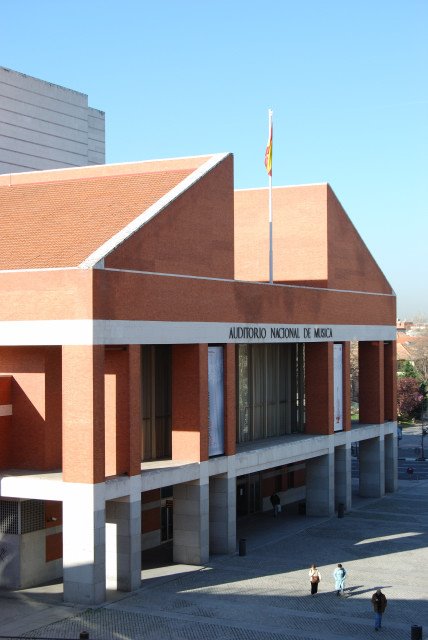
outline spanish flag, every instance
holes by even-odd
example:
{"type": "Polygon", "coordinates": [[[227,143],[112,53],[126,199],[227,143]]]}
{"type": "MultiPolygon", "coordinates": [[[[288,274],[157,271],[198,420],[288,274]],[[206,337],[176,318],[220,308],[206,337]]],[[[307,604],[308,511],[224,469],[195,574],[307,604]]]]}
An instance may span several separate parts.
{"type": "Polygon", "coordinates": [[[268,142],[266,147],[265,156],[265,165],[268,175],[272,177],[272,157],[273,135],[272,112],[270,109],[269,114],[269,135],[268,142]]]}

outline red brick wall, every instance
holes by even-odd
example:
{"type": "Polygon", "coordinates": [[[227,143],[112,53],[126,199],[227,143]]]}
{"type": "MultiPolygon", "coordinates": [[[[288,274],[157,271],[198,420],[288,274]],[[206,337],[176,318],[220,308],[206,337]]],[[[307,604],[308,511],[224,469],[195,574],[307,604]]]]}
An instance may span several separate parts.
{"type": "Polygon", "coordinates": [[[139,345],[130,345],[125,347],[115,348],[106,348],[105,359],[105,409],[106,431],[106,476],[123,474],[136,475],[140,473],[141,467],[141,448],[140,444],[141,432],[141,362],[139,345]]]}
{"type": "Polygon", "coordinates": [[[351,428],[351,398],[350,375],[350,343],[347,342],[342,343],[343,349],[342,353],[343,357],[343,427],[344,431],[349,431],[351,428]]]}
{"type": "MultiPolygon", "coordinates": [[[[10,465],[10,452],[12,432],[11,428],[12,424],[10,415],[6,415],[4,416],[0,416],[0,469],[7,469],[10,465]]],[[[12,405],[12,376],[0,376],[0,406],[12,405]]]]}
{"type": "Polygon", "coordinates": [[[183,460],[200,461],[208,459],[208,344],[197,345],[173,345],[172,350],[172,459],[177,460],[183,460]]]}
{"type": "Polygon", "coordinates": [[[54,533],[46,536],[45,547],[45,561],[48,562],[62,558],[63,554],[62,547],[62,533],[54,533]]]}
{"type": "Polygon", "coordinates": [[[384,423],[384,347],[383,342],[359,342],[359,422],[363,424],[384,423]]]}
{"type": "Polygon", "coordinates": [[[12,428],[12,434],[9,467],[24,469],[44,469],[45,435],[45,399],[44,352],[42,348],[4,348],[0,349],[1,371],[13,374],[12,389],[12,403],[13,407],[12,428]]]}
{"type": "Polygon", "coordinates": [[[128,470],[127,452],[129,440],[129,415],[128,390],[129,386],[128,373],[128,352],[124,349],[113,349],[106,348],[105,357],[105,443],[106,451],[105,472],[107,477],[124,473],[128,470]]]}
{"type": "Polygon", "coordinates": [[[46,433],[44,441],[45,453],[45,469],[60,469],[62,466],[62,364],[61,366],[62,358],[61,347],[53,347],[46,347],[45,354],[45,411],[46,433]]]}
{"type": "Polygon", "coordinates": [[[160,505],[159,507],[143,511],[142,516],[142,532],[146,533],[154,531],[159,530],[161,525],[160,514],[160,505]]]}
{"type": "MultiPolygon", "coordinates": [[[[327,269],[327,184],[280,188],[274,188],[272,195],[274,216],[273,227],[273,270],[274,280],[310,284],[317,286],[326,286],[328,274],[327,269]]],[[[269,281],[269,236],[268,213],[268,188],[235,191],[235,278],[245,280],[269,281]]]]}
{"type": "Polygon", "coordinates": [[[119,318],[125,320],[149,319],[158,321],[233,322],[284,323],[285,318],[289,324],[367,324],[396,326],[396,301],[394,296],[369,296],[355,293],[294,287],[268,286],[253,283],[210,281],[196,279],[94,270],[94,318],[119,318]]]}
{"type": "Polygon", "coordinates": [[[141,494],[142,504],[147,504],[154,501],[159,501],[160,499],[160,490],[158,489],[153,489],[155,490],[146,491],[141,494]]]}
{"type": "Polygon", "coordinates": [[[384,416],[385,420],[393,421],[397,420],[397,381],[396,346],[396,341],[392,341],[384,344],[384,416]]]}
{"type": "Polygon", "coordinates": [[[306,425],[305,432],[309,434],[322,434],[326,435],[334,432],[333,411],[333,343],[308,343],[305,347],[305,384],[306,406],[306,425]]]}
{"type": "Polygon", "coordinates": [[[50,528],[62,525],[62,503],[55,501],[45,501],[45,524],[46,528],[50,528]]]}
{"type": "Polygon", "coordinates": [[[63,399],[63,479],[68,482],[95,483],[105,481],[105,446],[104,423],[105,404],[104,397],[104,346],[62,346],[63,399]]]}
{"type": "Polygon", "coordinates": [[[167,273],[175,273],[226,278],[233,278],[234,265],[233,260],[233,159],[231,154],[171,203],[130,238],[123,243],[105,259],[106,267],[124,268],[167,273]]]}
{"type": "Polygon", "coordinates": [[[372,291],[384,293],[392,293],[391,287],[336,197],[332,189],[328,186],[327,198],[328,214],[328,274],[328,287],[335,288],[362,291],[372,291]]]}

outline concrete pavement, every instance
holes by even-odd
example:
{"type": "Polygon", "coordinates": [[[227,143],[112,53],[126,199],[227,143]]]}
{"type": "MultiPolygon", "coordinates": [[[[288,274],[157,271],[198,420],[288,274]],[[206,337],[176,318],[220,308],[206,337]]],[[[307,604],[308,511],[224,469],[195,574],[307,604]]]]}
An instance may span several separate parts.
{"type": "Polygon", "coordinates": [[[377,500],[354,497],[353,509],[342,518],[309,518],[289,511],[274,519],[271,514],[256,515],[239,524],[238,538],[246,538],[247,556],[216,556],[204,567],[169,565],[142,571],[142,588],[131,595],[124,594],[102,606],[86,609],[62,604],[62,584],[12,594],[3,592],[0,597],[0,635],[8,637],[23,635],[36,638],[79,638],[80,631],[87,630],[91,639],[104,640],[311,640],[358,639],[375,637],[370,598],[376,588],[381,587],[389,600],[381,633],[388,640],[411,638],[411,625],[421,625],[428,637],[428,594],[425,568],[428,564],[428,481],[403,481],[397,493],[377,500]],[[332,573],[338,561],[348,569],[346,597],[335,596],[332,573]],[[309,596],[308,567],[313,561],[319,566],[322,576],[318,595],[309,596]]]}

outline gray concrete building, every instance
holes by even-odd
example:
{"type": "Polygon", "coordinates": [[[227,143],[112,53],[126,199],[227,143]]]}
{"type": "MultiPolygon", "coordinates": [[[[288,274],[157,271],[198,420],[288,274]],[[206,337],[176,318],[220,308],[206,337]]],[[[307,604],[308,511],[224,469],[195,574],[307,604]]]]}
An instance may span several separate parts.
{"type": "Polygon", "coordinates": [[[105,163],[105,112],[88,106],[88,95],[2,67],[0,67],[0,174],[101,164],[105,163]]]}

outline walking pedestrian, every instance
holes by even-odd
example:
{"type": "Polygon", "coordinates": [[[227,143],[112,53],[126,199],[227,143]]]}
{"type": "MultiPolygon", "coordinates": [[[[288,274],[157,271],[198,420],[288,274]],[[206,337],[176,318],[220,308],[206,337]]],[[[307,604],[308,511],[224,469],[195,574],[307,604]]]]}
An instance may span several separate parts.
{"type": "Polygon", "coordinates": [[[371,600],[375,614],[375,632],[382,628],[382,616],[386,608],[387,604],[387,600],[386,596],[382,593],[380,589],[377,590],[372,596],[371,600]]]}
{"type": "Polygon", "coordinates": [[[333,574],[335,582],[335,588],[337,596],[343,595],[345,585],[345,581],[347,572],[343,565],[339,563],[333,574]]]}
{"type": "Polygon", "coordinates": [[[273,507],[274,513],[274,517],[277,517],[278,513],[280,513],[281,509],[280,503],[280,499],[277,493],[273,493],[270,498],[271,503],[273,507]]]}
{"type": "Polygon", "coordinates": [[[312,596],[316,594],[318,590],[318,585],[321,579],[321,575],[316,565],[312,564],[310,569],[309,571],[309,575],[311,590],[311,594],[312,596]]]}

